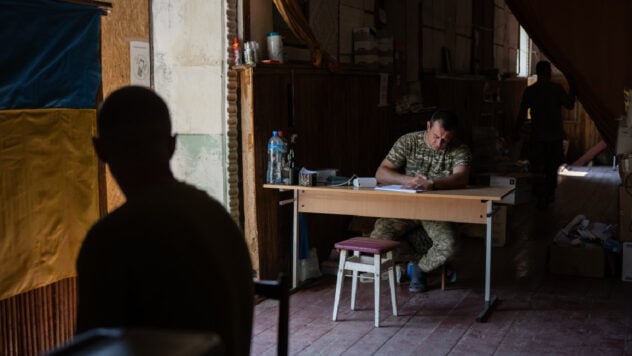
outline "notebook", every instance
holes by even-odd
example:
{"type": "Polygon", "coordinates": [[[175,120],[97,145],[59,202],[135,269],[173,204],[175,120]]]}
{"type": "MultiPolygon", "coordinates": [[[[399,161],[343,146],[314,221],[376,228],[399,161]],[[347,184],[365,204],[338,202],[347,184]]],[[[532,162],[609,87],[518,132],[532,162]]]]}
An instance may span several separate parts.
{"type": "Polygon", "coordinates": [[[409,193],[420,193],[424,191],[423,189],[418,189],[404,188],[403,189],[401,185],[388,185],[384,186],[378,186],[374,188],[376,190],[391,191],[409,193]]]}

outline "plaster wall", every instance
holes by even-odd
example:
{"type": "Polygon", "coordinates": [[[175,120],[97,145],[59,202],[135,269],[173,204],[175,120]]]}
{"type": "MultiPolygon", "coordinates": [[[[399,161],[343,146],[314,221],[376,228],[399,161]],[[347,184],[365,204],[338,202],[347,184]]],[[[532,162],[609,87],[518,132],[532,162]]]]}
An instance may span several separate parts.
{"type": "Polygon", "coordinates": [[[227,206],[228,202],[227,191],[226,97],[225,18],[224,1],[192,0],[153,0],[151,10],[152,24],[154,88],[167,102],[170,108],[173,122],[173,132],[178,135],[176,152],[172,161],[172,169],[177,177],[202,189],[227,206]]]}

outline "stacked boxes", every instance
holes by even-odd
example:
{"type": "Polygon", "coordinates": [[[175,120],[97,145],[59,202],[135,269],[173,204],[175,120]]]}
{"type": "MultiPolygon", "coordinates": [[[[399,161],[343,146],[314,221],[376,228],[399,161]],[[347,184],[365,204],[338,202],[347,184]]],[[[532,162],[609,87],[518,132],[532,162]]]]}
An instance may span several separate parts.
{"type": "Polygon", "coordinates": [[[373,69],[383,69],[389,71],[393,70],[393,55],[394,41],[392,36],[386,36],[378,35],[373,27],[362,27],[353,30],[353,52],[354,64],[364,65],[373,69]]]}
{"type": "Polygon", "coordinates": [[[596,222],[592,222],[583,215],[579,214],[574,218],[563,228],[558,231],[549,247],[549,269],[551,273],[589,277],[602,277],[615,274],[616,260],[621,252],[621,244],[613,238],[616,231],[616,225],[596,222]]]}
{"type": "Polygon", "coordinates": [[[363,27],[361,28],[357,28],[353,30],[353,42],[354,64],[361,64],[369,67],[376,68],[378,67],[379,57],[378,53],[375,28],[369,27],[363,27]]]}
{"type": "Polygon", "coordinates": [[[393,58],[394,42],[393,37],[382,37],[377,39],[378,60],[380,69],[388,71],[393,71],[393,62],[394,62],[393,58]]]}

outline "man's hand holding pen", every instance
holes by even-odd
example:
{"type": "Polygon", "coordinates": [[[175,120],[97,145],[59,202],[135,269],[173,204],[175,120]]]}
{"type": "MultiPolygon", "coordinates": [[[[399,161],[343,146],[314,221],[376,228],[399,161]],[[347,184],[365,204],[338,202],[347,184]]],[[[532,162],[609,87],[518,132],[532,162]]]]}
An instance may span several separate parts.
{"type": "Polygon", "coordinates": [[[403,183],[402,188],[410,189],[433,190],[434,188],[434,181],[424,174],[420,174],[412,177],[404,184],[403,183]]]}

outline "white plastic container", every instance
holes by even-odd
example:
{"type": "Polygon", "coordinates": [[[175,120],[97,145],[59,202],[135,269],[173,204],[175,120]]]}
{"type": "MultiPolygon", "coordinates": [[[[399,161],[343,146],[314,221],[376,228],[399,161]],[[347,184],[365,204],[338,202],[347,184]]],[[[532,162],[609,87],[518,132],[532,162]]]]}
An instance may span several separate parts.
{"type": "Polygon", "coordinates": [[[268,57],[270,60],[274,60],[280,62],[278,63],[283,63],[283,44],[281,35],[277,32],[271,32],[267,34],[268,57]]]}

